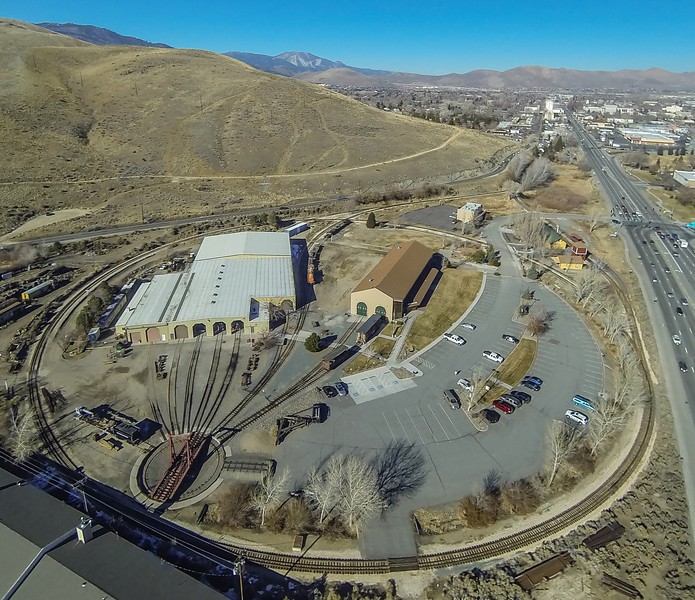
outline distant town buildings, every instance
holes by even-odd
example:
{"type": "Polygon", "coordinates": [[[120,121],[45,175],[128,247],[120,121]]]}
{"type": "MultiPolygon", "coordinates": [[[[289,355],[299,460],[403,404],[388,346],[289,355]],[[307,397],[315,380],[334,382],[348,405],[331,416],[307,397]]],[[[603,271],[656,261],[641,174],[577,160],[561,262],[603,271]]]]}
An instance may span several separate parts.
{"type": "Polygon", "coordinates": [[[695,171],[684,171],[674,170],[674,180],[684,186],[690,188],[695,188],[695,171]]]}

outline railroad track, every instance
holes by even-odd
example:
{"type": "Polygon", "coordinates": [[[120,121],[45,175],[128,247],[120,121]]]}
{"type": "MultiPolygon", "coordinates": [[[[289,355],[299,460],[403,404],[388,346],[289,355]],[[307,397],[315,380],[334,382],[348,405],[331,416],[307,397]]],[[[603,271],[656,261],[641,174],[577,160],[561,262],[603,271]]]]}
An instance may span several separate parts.
{"type": "Polygon", "coordinates": [[[188,431],[199,431],[203,417],[207,409],[217,377],[218,370],[221,357],[222,347],[224,340],[224,331],[215,335],[215,344],[208,377],[192,422],[189,427],[188,431]]]}
{"type": "MultiPolygon", "coordinates": [[[[277,408],[285,402],[293,398],[298,394],[311,386],[326,375],[326,371],[318,364],[300,379],[285,390],[280,393],[277,397],[255,412],[243,419],[235,425],[227,427],[224,432],[218,434],[218,438],[223,444],[237,433],[247,428],[277,408]]],[[[346,330],[336,344],[341,345],[345,343],[355,331],[359,324],[357,321],[346,330]]],[[[227,423],[232,423],[230,418],[227,423]]]]}
{"type": "Polygon", "coordinates": [[[226,368],[222,382],[211,407],[201,421],[199,428],[202,433],[211,428],[214,420],[228,391],[234,376],[238,362],[242,334],[240,330],[234,333],[234,340],[229,362],[226,368]]]}
{"type": "Polygon", "coordinates": [[[179,426],[179,432],[190,431],[190,426],[191,414],[193,407],[193,400],[195,384],[195,376],[200,355],[203,336],[199,335],[195,339],[193,350],[189,363],[185,383],[185,390],[183,406],[183,413],[181,422],[179,426]]]}
{"type": "Polygon", "coordinates": [[[180,433],[180,429],[178,419],[178,409],[176,399],[176,389],[178,377],[181,351],[184,340],[180,339],[175,345],[170,367],[167,389],[167,408],[169,421],[169,425],[168,429],[170,434],[180,433]]]}

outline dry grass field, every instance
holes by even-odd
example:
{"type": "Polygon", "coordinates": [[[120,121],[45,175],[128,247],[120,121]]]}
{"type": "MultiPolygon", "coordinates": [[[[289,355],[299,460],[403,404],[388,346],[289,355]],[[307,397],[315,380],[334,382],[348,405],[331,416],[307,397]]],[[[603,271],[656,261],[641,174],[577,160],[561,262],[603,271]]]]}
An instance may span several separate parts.
{"type": "Polygon", "coordinates": [[[93,213],[94,223],[138,221],[142,204],[151,217],[214,212],[243,197],[245,204],[283,204],[294,198],[331,195],[369,188],[378,189],[399,181],[425,179],[463,169],[474,170],[508,143],[482,134],[379,111],[314,84],[259,72],[229,57],[203,51],[90,45],[19,21],[0,19],[0,58],[4,67],[0,75],[0,145],[4,166],[0,187],[0,206],[14,209],[16,226],[34,213],[57,208],[101,208],[93,213]]]}
{"type": "Polygon", "coordinates": [[[432,341],[443,334],[451,325],[453,321],[466,311],[476,297],[482,282],[482,273],[477,271],[458,269],[445,269],[430,301],[422,314],[418,316],[407,335],[405,348],[408,352],[420,350],[432,341]]]}
{"type": "Polygon", "coordinates": [[[512,386],[518,383],[521,379],[529,370],[534,361],[537,348],[537,343],[535,339],[527,338],[523,338],[508,356],[498,371],[498,379],[503,382],[512,386]]]}

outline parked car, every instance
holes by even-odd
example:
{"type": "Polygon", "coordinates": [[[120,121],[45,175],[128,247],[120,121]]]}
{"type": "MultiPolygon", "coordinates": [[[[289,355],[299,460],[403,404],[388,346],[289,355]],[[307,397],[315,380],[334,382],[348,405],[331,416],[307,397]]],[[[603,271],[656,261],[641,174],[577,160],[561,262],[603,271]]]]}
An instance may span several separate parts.
{"type": "Polygon", "coordinates": [[[334,386],[330,385],[326,385],[322,387],[322,390],[326,397],[331,398],[338,396],[338,391],[334,386]]]}
{"type": "Polygon", "coordinates": [[[676,334],[675,333],[672,337],[672,340],[675,345],[681,345],[682,341],[680,336],[676,334]]]}
{"type": "Polygon", "coordinates": [[[497,353],[492,351],[487,350],[482,353],[483,357],[488,358],[488,359],[498,363],[502,363],[504,359],[501,355],[497,353]]]}
{"type": "Polygon", "coordinates": [[[460,336],[452,333],[447,332],[443,334],[445,339],[462,346],[466,343],[466,340],[460,336]]]}
{"type": "Polygon", "coordinates": [[[580,425],[584,427],[588,424],[589,420],[588,416],[583,413],[579,411],[571,410],[566,410],[565,415],[566,419],[576,424],[580,425]]]}
{"type": "Polygon", "coordinates": [[[533,391],[539,391],[541,388],[541,386],[535,382],[530,380],[522,380],[521,385],[533,391]]]}
{"type": "Polygon", "coordinates": [[[540,378],[536,376],[530,376],[528,375],[523,378],[523,381],[531,381],[535,383],[540,386],[542,386],[543,382],[544,381],[540,378]]]}
{"type": "Polygon", "coordinates": [[[525,392],[517,390],[510,390],[509,394],[519,399],[520,400],[524,403],[529,403],[532,399],[531,395],[525,392]]]}
{"type": "Polygon", "coordinates": [[[473,392],[474,388],[472,384],[469,380],[465,378],[462,378],[457,381],[457,384],[463,388],[465,390],[469,392],[473,392]]]}
{"type": "Polygon", "coordinates": [[[575,395],[572,399],[573,403],[578,406],[589,410],[593,412],[596,410],[594,403],[590,400],[580,395],[575,395]]]}
{"type": "Polygon", "coordinates": [[[515,411],[515,407],[504,400],[498,399],[493,401],[493,406],[499,410],[507,414],[511,414],[515,411]]]}
{"type": "Polygon", "coordinates": [[[502,335],[502,339],[509,342],[514,344],[518,344],[519,343],[519,339],[514,336],[507,334],[502,335]]]}
{"type": "Polygon", "coordinates": [[[465,322],[460,324],[461,327],[470,330],[475,330],[477,326],[471,323],[465,322]]]}
{"type": "Polygon", "coordinates": [[[494,410],[485,408],[481,411],[483,418],[487,421],[492,424],[497,423],[500,419],[500,414],[494,410]]]}
{"type": "Polygon", "coordinates": [[[340,396],[344,396],[348,394],[348,388],[347,384],[341,381],[339,381],[333,384],[340,396]]]}
{"type": "Polygon", "coordinates": [[[523,402],[514,396],[510,394],[504,394],[499,398],[502,400],[509,403],[510,404],[516,408],[520,408],[523,404],[523,402]]]}
{"type": "Polygon", "coordinates": [[[443,395],[445,399],[449,404],[450,408],[455,409],[461,409],[461,403],[454,389],[448,389],[443,391],[443,395]]]}

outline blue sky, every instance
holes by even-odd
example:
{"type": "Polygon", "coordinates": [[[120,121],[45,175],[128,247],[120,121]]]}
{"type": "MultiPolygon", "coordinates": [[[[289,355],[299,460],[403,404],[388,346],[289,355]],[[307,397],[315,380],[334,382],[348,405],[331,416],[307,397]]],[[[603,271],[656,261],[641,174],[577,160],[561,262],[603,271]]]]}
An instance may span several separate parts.
{"type": "Polygon", "coordinates": [[[221,52],[235,50],[274,55],[287,50],[305,51],[354,66],[432,74],[463,72],[479,68],[503,70],[523,65],[609,70],[659,67],[674,71],[695,71],[695,38],[692,34],[692,23],[679,22],[672,10],[655,16],[655,8],[666,5],[640,0],[572,0],[539,2],[501,0],[453,1],[371,0],[315,1],[225,0],[210,2],[143,0],[138,1],[78,0],[0,0],[0,16],[35,22],[71,22],[101,26],[123,34],[184,48],[198,48],[221,52]]]}

